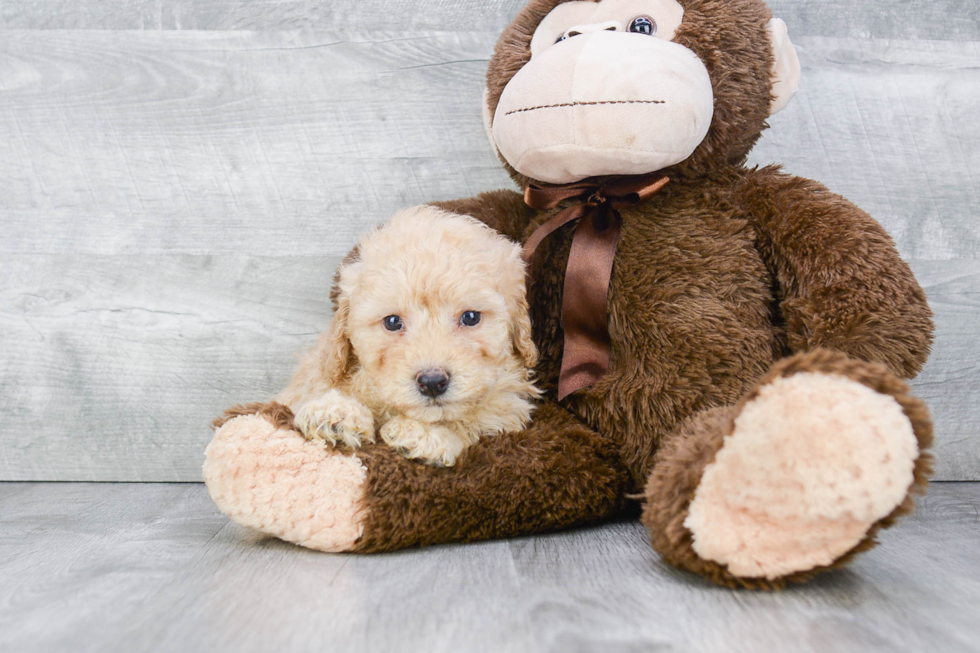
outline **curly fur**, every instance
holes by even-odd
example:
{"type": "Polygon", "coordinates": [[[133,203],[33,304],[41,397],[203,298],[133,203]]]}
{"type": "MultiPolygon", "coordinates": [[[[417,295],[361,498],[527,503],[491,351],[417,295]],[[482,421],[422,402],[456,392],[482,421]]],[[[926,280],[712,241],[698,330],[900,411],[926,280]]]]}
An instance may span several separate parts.
{"type": "Polygon", "coordinates": [[[538,394],[528,373],[537,361],[525,295],[524,267],[518,246],[474,219],[427,207],[419,207],[397,213],[388,223],[364,237],[338,271],[334,293],[335,311],[333,322],[299,366],[289,386],[275,400],[292,408],[298,428],[306,434],[357,447],[361,441],[373,441],[376,431],[389,443],[413,457],[451,465],[460,451],[483,436],[521,429],[531,417],[532,401],[538,394]],[[434,399],[419,393],[416,378],[423,369],[443,369],[451,376],[447,393],[434,399]],[[400,315],[405,326],[397,333],[386,330],[381,321],[388,315],[400,315]],[[460,315],[466,310],[478,310],[482,316],[476,327],[460,325],[460,315]]]}

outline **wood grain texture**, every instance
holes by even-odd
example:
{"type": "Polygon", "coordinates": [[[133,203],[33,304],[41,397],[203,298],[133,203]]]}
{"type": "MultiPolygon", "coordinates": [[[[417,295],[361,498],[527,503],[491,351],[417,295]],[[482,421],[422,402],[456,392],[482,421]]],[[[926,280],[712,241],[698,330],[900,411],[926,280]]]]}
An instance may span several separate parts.
{"type": "MultiPolygon", "coordinates": [[[[10,31],[0,46],[3,102],[0,106],[0,203],[5,223],[0,249],[7,253],[88,252],[102,254],[148,252],[342,255],[366,225],[384,218],[397,208],[511,185],[484,139],[478,103],[495,34],[448,34],[417,36],[99,32],[62,34],[10,31]]],[[[975,100],[980,94],[980,44],[812,38],[800,42],[805,84],[793,104],[777,116],[750,159],[754,163],[782,162],[788,171],[818,179],[872,213],[892,233],[905,256],[913,260],[976,258],[980,252],[980,147],[980,125],[973,119],[975,100]]]]}
{"type": "MultiPolygon", "coordinates": [[[[0,29],[219,30],[283,30],[304,29],[500,31],[522,8],[526,0],[360,0],[356,2],[285,0],[114,0],[109,10],[104,0],[0,0],[0,29]]],[[[856,2],[849,0],[767,0],[774,14],[786,20],[793,36],[839,36],[970,41],[980,39],[980,8],[974,0],[919,0],[856,2]]]]}
{"type": "Polygon", "coordinates": [[[980,259],[980,125],[969,117],[980,95],[980,42],[959,43],[871,41],[859,39],[813,38],[803,40],[799,47],[803,69],[802,88],[786,110],[770,118],[771,127],[749,157],[753,163],[781,162],[788,172],[820,181],[870,213],[889,231],[904,256],[911,261],[980,259]]]}
{"type": "Polygon", "coordinates": [[[980,594],[980,484],[938,484],[920,501],[917,513],[883,535],[881,545],[844,570],[827,574],[811,584],[776,593],[724,590],[665,566],[649,546],[645,530],[638,522],[622,522],[552,535],[368,556],[323,554],[294,547],[229,523],[214,507],[201,484],[0,484],[0,650],[40,653],[149,653],[159,651],[312,651],[597,652],[682,651],[690,653],[891,653],[929,651],[963,653],[980,651],[980,625],[975,617],[980,594]]]}
{"type": "Polygon", "coordinates": [[[926,401],[933,415],[937,437],[933,452],[937,460],[937,478],[960,479],[975,479],[980,477],[980,363],[980,261],[974,260],[954,261],[918,261],[913,264],[913,270],[927,294],[931,307],[935,313],[936,339],[930,359],[922,372],[911,384],[916,394],[926,401]]]}
{"type": "MultiPolygon", "coordinates": [[[[511,185],[484,139],[478,100],[496,32],[129,32],[6,30],[0,41],[0,361],[0,479],[198,481],[208,421],[227,404],[269,397],[286,381],[296,352],[328,323],[326,288],[335,264],[365,229],[402,207],[511,185]]],[[[980,90],[980,43],[811,37],[799,39],[805,86],[787,110],[779,114],[751,157],[754,163],[783,162],[788,171],[820,180],[869,211],[886,226],[930,293],[940,329],[935,353],[916,387],[931,404],[938,420],[939,479],[980,479],[980,364],[977,360],[980,274],[980,123],[973,117],[980,90]]]]}
{"type": "Polygon", "coordinates": [[[343,255],[368,223],[384,219],[397,208],[432,200],[464,196],[509,183],[489,148],[480,121],[479,96],[494,35],[334,35],[202,33],[62,33],[9,31],[0,45],[0,76],[5,86],[0,112],[0,201],[6,225],[0,250],[25,253],[90,252],[99,254],[149,252],[343,255]]]}
{"type": "Polygon", "coordinates": [[[3,392],[0,398],[0,479],[143,480],[199,480],[204,448],[212,435],[207,424],[225,408],[248,398],[269,397],[287,384],[297,352],[313,342],[329,316],[329,285],[339,259],[331,257],[190,256],[136,255],[95,256],[63,255],[5,257],[0,262],[0,278],[9,280],[0,295],[0,376],[3,392]]]}

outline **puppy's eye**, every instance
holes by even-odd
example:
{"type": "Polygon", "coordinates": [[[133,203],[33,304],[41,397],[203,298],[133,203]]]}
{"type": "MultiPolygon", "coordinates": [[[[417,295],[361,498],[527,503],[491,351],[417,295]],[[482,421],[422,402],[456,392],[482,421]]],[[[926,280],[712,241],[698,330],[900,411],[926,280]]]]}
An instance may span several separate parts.
{"type": "Polygon", "coordinates": [[[631,21],[628,28],[629,32],[653,36],[656,34],[657,26],[655,20],[647,16],[638,16],[631,21]]]}
{"type": "Polygon", "coordinates": [[[460,324],[464,326],[475,326],[481,321],[481,314],[476,311],[468,310],[463,312],[460,318],[460,324]]]}
{"type": "Polygon", "coordinates": [[[382,321],[385,329],[392,332],[401,330],[403,327],[403,322],[401,317],[396,315],[390,315],[385,317],[382,321]]]}

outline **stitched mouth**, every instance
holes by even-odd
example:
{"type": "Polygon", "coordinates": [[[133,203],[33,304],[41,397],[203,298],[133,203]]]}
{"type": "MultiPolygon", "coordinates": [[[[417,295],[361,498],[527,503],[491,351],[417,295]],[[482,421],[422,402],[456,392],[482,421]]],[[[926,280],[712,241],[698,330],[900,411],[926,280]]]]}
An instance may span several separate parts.
{"type": "Polygon", "coordinates": [[[559,103],[547,105],[542,105],[513,110],[505,113],[505,116],[514,114],[534,111],[542,109],[561,108],[576,106],[608,105],[631,104],[664,104],[666,101],[652,100],[621,100],[617,101],[604,101],[559,103]]]}

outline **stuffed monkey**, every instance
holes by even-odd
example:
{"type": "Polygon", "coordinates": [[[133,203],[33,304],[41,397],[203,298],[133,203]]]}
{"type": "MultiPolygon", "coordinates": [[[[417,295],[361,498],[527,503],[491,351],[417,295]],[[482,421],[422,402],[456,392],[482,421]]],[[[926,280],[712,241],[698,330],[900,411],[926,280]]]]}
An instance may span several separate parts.
{"type": "Polygon", "coordinates": [[[234,408],[219,424],[203,472],[217,505],[239,522],[314,549],[365,552],[538,533],[601,520],[639,504],[654,547],[667,562],[728,586],[773,588],[840,565],[874,544],[875,533],[912,509],[912,493],[923,490],[930,467],[931,422],[924,404],[910,395],[906,383],[927,359],[932,335],[931,313],[923,292],[882,227],[866,213],[814,181],[743,164],[771,114],[786,105],[798,85],[800,67],[783,22],[773,19],[762,0],[531,0],[500,38],[488,70],[484,112],[489,136],[504,165],[523,192],[501,191],[437,205],[479,219],[526,246],[533,337],[541,355],[536,377],[545,394],[528,429],[482,440],[452,468],[436,468],[409,461],[381,444],[349,450],[306,441],[291,428],[291,411],[277,403],[234,408]]]}

